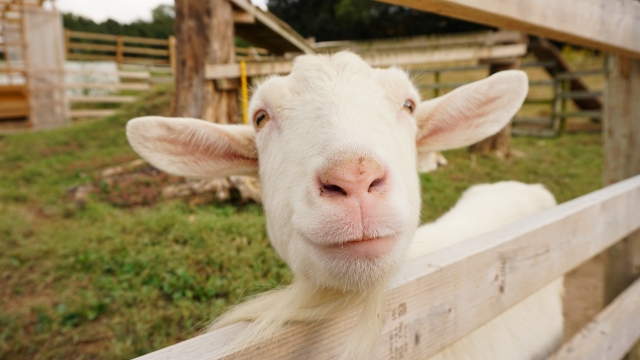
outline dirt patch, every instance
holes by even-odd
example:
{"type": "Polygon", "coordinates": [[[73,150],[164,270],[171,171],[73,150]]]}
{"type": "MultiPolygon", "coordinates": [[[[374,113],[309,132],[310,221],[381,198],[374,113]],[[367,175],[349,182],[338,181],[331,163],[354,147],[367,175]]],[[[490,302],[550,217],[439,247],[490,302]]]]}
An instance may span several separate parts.
{"type": "Polygon", "coordinates": [[[604,266],[603,255],[600,254],[566,275],[564,280],[565,294],[563,302],[563,310],[565,321],[564,333],[565,341],[575,334],[598,314],[604,308],[604,295],[603,291],[604,287],[604,266]]]}
{"type": "Polygon", "coordinates": [[[151,167],[147,167],[132,173],[101,180],[94,187],[94,191],[101,200],[108,202],[114,205],[123,207],[146,206],[152,205],[162,200],[162,189],[169,185],[183,182],[184,178],[167,174],[151,167]]]}

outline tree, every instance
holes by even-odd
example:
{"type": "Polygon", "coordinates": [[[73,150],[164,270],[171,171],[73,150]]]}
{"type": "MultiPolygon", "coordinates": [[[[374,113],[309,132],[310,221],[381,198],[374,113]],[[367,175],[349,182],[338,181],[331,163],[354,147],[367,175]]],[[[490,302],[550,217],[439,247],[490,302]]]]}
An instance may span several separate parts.
{"type": "Polygon", "coordinates": [[[101,23],[97,23],[90,19],[69,13],[63,14],[63,23],[65,28],[76,31],[118,35],[135,36],[166,39],[174,33],[174,19],[175,15],[173,6],[169,5],[160,5],[152,10],[152,18],[151,22],[139,20],[135,21],[130,24],[121,24],[111,18],[101,23]]]}
{"type": "Polygon", "coordinates": [[[317,41],[369,39],[447,33],[464,32],[487,29],[486,26],[449,18],[408,8],[365,0],[268,0],[268,10],[287,23],[303,36],[308,37],[314,36],[317,41]]]}
{"type": "Polygon", "coordinates": [[[216,89],[213,81],[204,78],[204,69],[206,64],[216,64],[233,63],[235,59],[234,32],[234,27],[231,4],[229,0],[175,0],[175,9],[176,64],[174,105],[172,110],[174,116],[199,118],[219,123],[235,122],[234,117],[239,111],[237,92],[216,89]]]}

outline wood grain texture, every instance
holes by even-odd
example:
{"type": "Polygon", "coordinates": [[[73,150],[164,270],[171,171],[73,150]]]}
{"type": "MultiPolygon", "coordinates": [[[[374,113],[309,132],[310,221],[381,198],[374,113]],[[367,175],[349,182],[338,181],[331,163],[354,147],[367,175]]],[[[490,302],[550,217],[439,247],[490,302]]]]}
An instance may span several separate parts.
{"type": "MultiPolygon", "coordinates": [[[[640,60],[631,59],[616,55],[610,55],[608,59],[607,70],[608,81],[604,97],[605,103],[603,115],[604,157],[604,184],[611,184],[640,173],[640,100],[640,60]]],[[[636,231],[611,247],[605,254],[605,303],[609,303],[636,279],[640,278],[640,231],[636,231]]],[[[640,358],[640,344],[637,344],[634,351],[636,359],[640,358]]]]}
{"type": "Polygon", "coordinates": [[[227,64],[235,62],[234,27],[231,2],[227,0],[177,0],[175,4],[176,14],[175,34],[176,38],[176,62],[174,106],[172,111],[173,116],[199,118],[222,124],[236,122],[234,118],[239,114],[239,108],[237,92],[233,91],[220,91],[216,89],[213,83],[205,78],[204,69],[206,64],[227,64]]]}
{"type": "Polygon", "coordinates": [[[610,359],[620,359],[628,352],[636,341],[640,340],[640,280],[637,280],[578,333],[560,348],[549,360],[587,360],[610,359]]]}
{"type": "MultiPolygon", "coordinates": [[[[401,66],[442,62],[459,61],[516,57],[523,56],[526,52],[526,44],[514,44],[511,45],[462,48],[441,50],[406,52],[398,52],[385,54],[369,55],[363,55],[362,58],[373,67],[401,66]]],[[[290,72],[292,68],[292,62],[286,61],[278,62],[257,62],[253,63],[249,62],[246,64],[247,76],[256,76],[274,74],[285,74],[290,72]]],[[[206,65],[205,75],[207,79],[213,79],[236,78],[240,76],[239,64],[226,64],[222,65],[206,65]]]]}
{"type": "Polygon", "coordinates": [[[605,0],[480,0],[378,0],[384,2],[394,4],[501,28],[516,30],[557,40],[634,57],[640,58],[640,42],[636,40],[640,37],[640,2],[633,0],[619,0],[615,1],[605,0]]]}
{"type": "MultiPolygon", "coordinates": [[[[640,175],[514,223],[502,229],[458,244],[407,263],[392,280],[388,293],[388,300],[384,315],[384,324],[371,359],[425,359],[464,336],[547,284],[605,249],[640,226],[640,175]]],[[[271,341],[242,349],[231,349],[232,342],[246,325],[238,324],[194,338],[145,356],[140,359],[219,359],[227,355],[237,359],[330,359],[339,354],[352,328],[356,314],[350,314],[342,318],[311,325],[295,325],[283,331],[271,341]]]]}
{"type": "Polygon", "coordinates": [[[439,48],[469,46],[484,46],[504,44],[522,43],[526,43],[526,36],[519,32],[515,31],[483,31],[477,32],[458,34],[447,34],[435,36],[418,36],[406,38],[379,39],[371,40],[363,40],[329,41],[314,43],[313,46],[316,50],[324,52],[334,52],[347,49],[357,53],[394,51],[412,49],[439,48]]]}

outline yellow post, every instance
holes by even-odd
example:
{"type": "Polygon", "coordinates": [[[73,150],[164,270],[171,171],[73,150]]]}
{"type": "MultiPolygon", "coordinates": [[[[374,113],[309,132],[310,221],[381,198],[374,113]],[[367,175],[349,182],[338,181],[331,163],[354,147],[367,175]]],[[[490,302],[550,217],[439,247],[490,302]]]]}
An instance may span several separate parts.
{"type": "Polygon", "coordinates": [[[241,87],[242,104],[243,120],[245,124],[248,124],[248,95],[247,82],[246,67],[246,63],[243,59],[240,63],[241,87]]]}

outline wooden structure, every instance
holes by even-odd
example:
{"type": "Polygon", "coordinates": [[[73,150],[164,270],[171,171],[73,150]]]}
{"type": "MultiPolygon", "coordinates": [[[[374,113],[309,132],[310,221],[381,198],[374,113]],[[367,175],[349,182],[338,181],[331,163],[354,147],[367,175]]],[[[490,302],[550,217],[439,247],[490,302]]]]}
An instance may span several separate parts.
{"type": "MultiPolygon", "coordinates": [[[[436,37],[419,37],[402,39],[367,41],[336,41],[314,44],[313,48],[318,52],[330,53],[342,50],[349,50],[357,53],[372,66],[381,67],[396,66],[411,67],[413,71],[419,71],[419,66],[431,63],[462,61],[485,61],[489,62],[498,59],[505,59],[518,58],[526,54],[527,48],[525,39],[519,32],[481,32],[477,33],[436,37]]],[[[263,76],[273,74],[285,74],[290,72],[292,67],[292,60],[278,60],[267,62],[246,62],[247,77],[263,76]]],[[[231,64],[207,65],[205,74],[207,78],[215,80],[226,79],[234,79],[240,77],[240,66],[236,63],[231,64]]]]}
{"type": "Polygon", "coordinates": [[[1,0],[0,5],[1,10],[0,25],[2,32],[2,43],[0,43],[4,56],[4,61],[0,69],[4,77],[0,83],[0,131],[21,128],[48,128],[66,124],[68,120],[68,112],[63,77],[64,53],[61,16],[55,11],[48,11],[42,8],[43,0],[1,0]]]}
{"type": "Polygon", "coordinates": [[[172,60],[170,58],[169,39],[159,39],[113,35],[72,31],[65,29],[64,34],[65,38],[66,56],[68,60],[79,60],[83,61],[92,60],[113,61],[120,65],[124,63],[134,63],[150,65],[170,65],[172,60]]]}
{"type": "Polygon", "coordinates": [[[296,32],[287,24],[270,13],[265,12],[251,4],[249,0],[231,0],[232,5],[234,28],[235,34],[254,44],[267,49],[271,53],[280,56],[286,53],[313,53],[315,52],[310,43],[296,32]]]}
{"type": "MultiPolygon", "coordinates": [[[[568,202],[489,234],[481,236],[413,261],[403,267],[391,283],[383,328],[371,359],[424,359],[438,352],[550,282],[601,252],[606,251],[608,256],[606,297],[615,300],[586,327],[559,350],[552,359],[621,359],[640,338],[640,280],[634,280],[640,271],[640,177],[640,135],[640,103],[634,100],[640,96],[640,42],[635,41],[640,35],[640,2],[633,0],[610,1],[606,0],[569,1],[541,0],[384,0],[391,3],[496,26],[514,29],[611,52],[607,69],[608,85],[604,95],[605,188],[568,202]]],[[[331,359],[338,354],[355,320],[355,314],[317,324],[293,325],[269,341],[244,348],[230,348],[233,339],[247,324],[237,324],[186,341],[145,356],[140,359],[218,359],[229,356],[234,358],[331,359]]],[[[209,68],[209,74],[235,76],[234,71],[209,68]]]]}
{"type": "MultiPolygon", "coordinates": [[[[513,120],[512,134],[519,135],[550,137],[561,135],[565,131],[568,118],[579,117],[586,117],[599,120],[602,118],[602,110],[597,109],[574,111],[570,111],[568,105],[571,100],[579,107],[583,104],[599,106],[604,92],[600,90],[593,91],[589,89],[582,91],[572,91],[573,83],[579,83],[581,87],[586,88],[583,79],[587,77],[604,77],[607,69],[601,68],[596,68],[585,70],[574,70],[567,64],[561,68],[556,61],[521,61],[519,65],[520,69],[542,68],[548,72],[552,79],[529,79],[529,88],[545,87],[551,89],[552,97],[528,97],[524,103],[524,107],[545,105],[549,106],[549,115],[543,116],[516,116],[513,120]],[[582,104],[580,100],[586,100],[582,104]]],[[[418,88],[432,93],[425,96],[437,97],[445,90],[452,89],[466,84],[469,82],[442,82],[442,75],[453,72],[482,71],[490,72],[491,64],[479,64],[467,66],[445,66],[427,67],[411,70],[413,75],[432,75],[433,81],[426,83],[418,83],[418,88]]]]}

